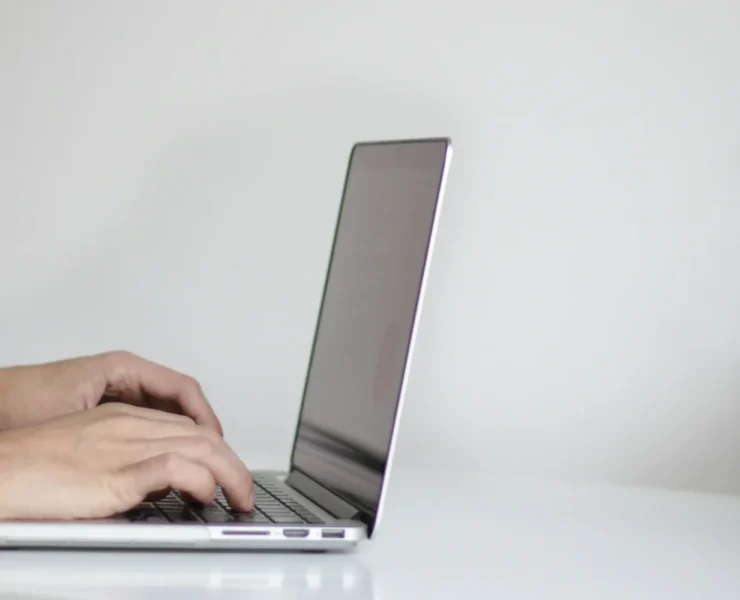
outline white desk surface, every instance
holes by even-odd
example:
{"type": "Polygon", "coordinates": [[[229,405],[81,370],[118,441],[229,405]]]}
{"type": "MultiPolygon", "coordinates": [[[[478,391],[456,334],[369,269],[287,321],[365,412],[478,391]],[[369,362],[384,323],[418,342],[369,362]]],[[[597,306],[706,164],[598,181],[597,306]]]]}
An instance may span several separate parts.
{"type": "Polygon", "coordinates": [[[403,599],[481,598],[511,600],[527,598],[588,599],[740,599],[740,499],[613,487],[497,480],[481,476],[452,477],[448,475],[398,470],[394,475],[386,513],[377,538],[348,555],[302,554],[0,551],[0,599],[142,599],[239,598],[262,599],[300,598],[384,600],[403,599]]]}

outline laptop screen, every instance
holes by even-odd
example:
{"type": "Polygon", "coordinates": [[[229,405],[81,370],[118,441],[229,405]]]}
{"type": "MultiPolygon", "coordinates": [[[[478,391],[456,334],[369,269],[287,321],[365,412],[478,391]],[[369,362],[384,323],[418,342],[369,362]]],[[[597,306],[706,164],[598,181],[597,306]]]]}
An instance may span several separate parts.
{"type": "Polygon", "coordinates": [[[291,466],[340,495],[373,519],[377,512],[404,375],[448,149],[446,139],[408,142],[357,144],[351,156],[310,364],[291,466]]]}

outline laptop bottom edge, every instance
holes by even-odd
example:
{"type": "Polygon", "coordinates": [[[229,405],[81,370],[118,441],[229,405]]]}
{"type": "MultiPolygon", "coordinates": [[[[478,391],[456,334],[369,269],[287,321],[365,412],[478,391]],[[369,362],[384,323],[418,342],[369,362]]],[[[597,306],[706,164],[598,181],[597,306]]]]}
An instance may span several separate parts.
{"type": "Polygon", "coordinates": [[[344,525],[304,526],[273,526],[266,527],[231,525],[215,525],[139,524],[122,521],[105,523],[91,522],[8,522],[0,524],[0,550],[14,548],[72,548],[85,549],[228,550],[273,550],[286,551],[301,550],[326,551],[351,549],[366,538],[365,525],[349,523],[344,525]]]}
{"type": "Polygon", "coordinates": [[[169,502],[179,502],[170,509],[176,512],[168,515],[169,505],[159,506],[159,502],[149,503],[124,515],[110,518],[78,521],[12,521],[0,522],[0,548],[43,548],[112,549],[193,550],[326,551],[349,550],[367,539],[367,527],[363,522],[351,520],[337,520],[284,483],[284,474],[266,471],[253,473],[258,494],[257,508],[252,515],[230,515],[227,522],[208,522],[197,515],[199,509],[183,508],[185,503],[173,494],[169,502]],[[189,522],[178,521],[177,516],[188,510],[193,520],[189,522]],[[298,511],[294,518],[280,519],[291,506],[298,511]],[[268,518],[272,506],[277,506],[279,511],[272,519],[268,518]],[[305,522],[299,515],[310,513],[314,518],[305,522]],[[142,514],[155,512],[154,518],[142,519],[142,514]],[[260,509],[260,497],[265,504],[260,509]],[[137,513],[132,522],[131,512],[137,513]]]}

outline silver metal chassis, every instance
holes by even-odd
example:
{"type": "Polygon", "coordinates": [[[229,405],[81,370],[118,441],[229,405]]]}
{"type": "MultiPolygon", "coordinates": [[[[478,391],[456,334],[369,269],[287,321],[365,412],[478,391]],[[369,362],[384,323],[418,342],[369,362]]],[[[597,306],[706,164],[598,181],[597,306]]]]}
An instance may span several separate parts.
{"type": "MultiPolygon", "coordinates": [[[[321,525],[294,525],[229,523],[223,524],[183,523],[134,523],[118,518],[77,521],[16,521],[0,523],[0,547],[67,548],[148,549],[236,550],[348,550],[368,538],[365,523],[357,521],[338,521],[293,489],[285,486],[285,491],[326,521],[321,525]],[[293,537],[296,530],[304,530],[309,533],[304,537],[293,537]],[[343,538],[324,537],[342,532],[343,538]]],[[[271,472],[260,475],[275,476],[280,482],[284,477],[271,472]]]]}

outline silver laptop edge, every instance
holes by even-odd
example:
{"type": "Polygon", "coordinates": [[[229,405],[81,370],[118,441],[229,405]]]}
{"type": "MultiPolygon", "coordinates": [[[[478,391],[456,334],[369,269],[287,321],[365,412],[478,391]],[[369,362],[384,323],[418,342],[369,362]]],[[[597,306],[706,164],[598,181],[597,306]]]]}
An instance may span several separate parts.
{"type": "Polygon", "coordinates": [[[409,345],[402,380],[396,415],[394,420],[386,467],[380,494],[375,522],[376,529],[380,523],[392,470],[393,461],[401,416],[403,408],[410,371],[415,348],[418,326],[421,316],[426,291],[427,281],[434,251],[438,226],[444,200],[449,168],[452,156],[452,147],[451,140],[447,139],[445,155],[439,187],[438,194],[422,276],[416,311],[413,321],[409,345]]]}
{"type": "MultiPolygon", "coordinates": [[[[311,351],[290,459],[290,473],[254,472],[255,480],[266,479],[276,481],[282,491],[325,522],[318,524],[176,522],[172,523],[133,523],[123,517],[85,521],[25,522],[0,522],[0,547],[157,548],[162,549],[337,550],[348,549],[372,537],[381,520],[393,463],[399,427],[423,305],[452,155],[450,138],[419,139],[361,142],[353,146],[346,170],[343,188],[311,351]],[[298,463],[302,427],[313,427],[305,415],[310,382],[318,353],[317,347],[332,274],[337,256],[337,247],[353,171],[353,159],[358,149],[374,150],[379,153],[440,143],[444,150],[441,165],[423,165],[430,173],[435,166],[439,167],[434,203],[418,289],[415,293],[413,312],[407,342],[395,404],[384,409],[393,411],[390,439],[384,459],[376,469],[379,477],[377,501],[369,503],[357,496],[342,493],[341,485],[333,488],[298,463]]],[[[336,451],[330,458],[361,462],[350,464],[359,470],[351,475],[363,479],[360,470],[368,459],[356,446],[336,451]],[[359,458],[346,458],[346,452],[360,453],[359,458]]],[[[301,451],[304,459],[312,460],[305,449],[301,451]]],[[[334,476],[342,477],[339,466],[334,476]]],[[[418,164],[406,168],[410,173],[418,164]]],[[[382,359],[383,346],[377,361],[382,359]]]]}

